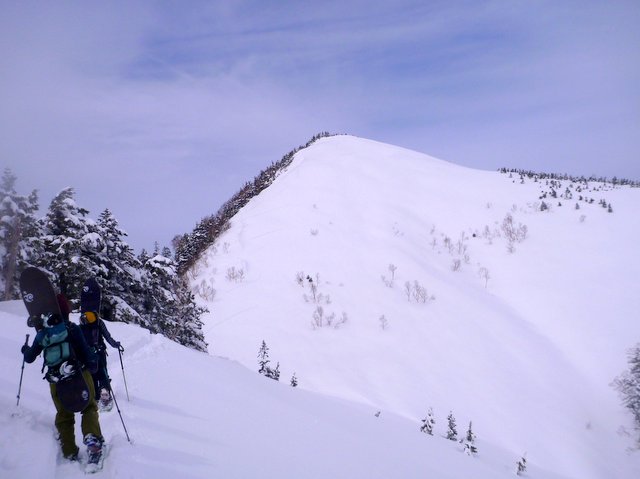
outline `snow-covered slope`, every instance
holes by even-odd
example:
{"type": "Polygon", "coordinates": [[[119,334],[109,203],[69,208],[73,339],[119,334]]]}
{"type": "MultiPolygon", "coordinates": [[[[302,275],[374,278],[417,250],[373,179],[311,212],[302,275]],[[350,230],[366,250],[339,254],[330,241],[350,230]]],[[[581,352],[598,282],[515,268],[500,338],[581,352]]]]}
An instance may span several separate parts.
{"type": "MultiPolygon", "coordinates": [[[[110,369],[119,406],[132,442],[128,443],[116,409],[100,415],[101,426],[110,448],[103,471],[95,477],[124,478],[210,478],[243,479],[247,478],[372,479],[437,477],[447,479],[470,477],[485,479],[513,477],[516,459],[508,452],[478,441],[483,455],[473,459],[462,453],[460,444],[422,434],[414,422],[388,412],[376,416],[373,408],[306,391],[264,378],[234,362],[184,348],[162,337],[130,325],[109,324],[110,332],[126,346],[124,361],[130,402],[126,397],[121,369],[116,354],[110,355],[110,369]]],[[[40,362],[25,366],[20,405],[16,405],[21,363],[19,349],[30,329],[26,327],[26,312],[20,302],[0,302],[0,477],[4,479],[45,478],[68,479],[86,477],[80,465],[61,461],[54,435],[54,410],[47,383],[41,379],[40,362]]],[[[557,475],[541,470],[533,463],[529,468],[530,476],[542,479],[560,479],[557,475]]],[[[79,419],[76,424],[76,438],[80,438],[79,419]]]]}
{"type": "Polygon", "coordinates": [[[625,450],[633,441],[621,432],[631,424],[609,382],[626,367],[626,350],[640,338],[640,257],[637,253],[637,238],[640,234],[640,190],[594,183],[554,185],[559,198],[550,198],[551,184],[504,174],[467,169],[404,149],[354,137],[328,137],[299,152],[290,167],[233,218],[231,227],[191,271],[193,289],[210,310],[204,321],[211,354],[228,357],[256,371],[258,350],[263,339],[269,347],[273,367],[279,362],[285,383],[295,373],[302,388],[353,401],[406,418],[417,428],[431,406],[435,410],[437,435],[444,434],[449,411],[455,416],[461,435],[472,420],[474,431],[482,441],[478,461],[489,447],[508,452],[513,461],[526,452],[531,464],[573,478],[640,477],[640,457],[625,450]],[[510,245],[502,225],[510,217],[516,239],[510,245]],[[612,205],[613,214],[597,204],[601,198],[612,205]],[[548,210],[540,211],[541,197],[546,191],[548,210]],[[579,197],[596,199],[590,204],[579,197]],[[559,197],[568,191],[573,198],[559,197]]]}

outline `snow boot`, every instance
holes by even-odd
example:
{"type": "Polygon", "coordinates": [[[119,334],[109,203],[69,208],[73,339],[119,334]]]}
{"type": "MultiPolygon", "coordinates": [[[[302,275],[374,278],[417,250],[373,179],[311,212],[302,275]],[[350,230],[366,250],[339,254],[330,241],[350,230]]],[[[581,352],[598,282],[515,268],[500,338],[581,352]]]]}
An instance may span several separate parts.
{"type": "Polygon", "coordinates": [[[104,456],[103,455],[103,446],[104,440],[92,434],[87,434],[84,438],[84,443],[87,447],[87,453],[88,457],[85,471],[89,473],[96,472],[102,468],[104,456]]]}
{"type": "Polygon", "coordinates": [[[109,390],[102,388],[100,394],[100,398],[98,402],[98,407],[100,412],[106,412],[110,411],[113,407],[113,399],[111,394],[109,390]]]}

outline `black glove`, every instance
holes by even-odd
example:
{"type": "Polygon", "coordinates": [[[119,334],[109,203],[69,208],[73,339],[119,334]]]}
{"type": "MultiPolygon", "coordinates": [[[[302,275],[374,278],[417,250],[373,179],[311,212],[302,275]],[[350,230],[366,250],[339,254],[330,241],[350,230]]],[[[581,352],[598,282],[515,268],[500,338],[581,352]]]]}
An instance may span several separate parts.
{"type": "Polygon", "coordinates": [[[21,352],[23,355],[29,350],[29,346],[27,344],[23,344],[21,348],[21,352]]]}
{"type": "Polygon", "coordinates": [[[116,347],[120,352],[124,352],[124,348],[121,344],[120,342],[116,342],[116,347]]]}

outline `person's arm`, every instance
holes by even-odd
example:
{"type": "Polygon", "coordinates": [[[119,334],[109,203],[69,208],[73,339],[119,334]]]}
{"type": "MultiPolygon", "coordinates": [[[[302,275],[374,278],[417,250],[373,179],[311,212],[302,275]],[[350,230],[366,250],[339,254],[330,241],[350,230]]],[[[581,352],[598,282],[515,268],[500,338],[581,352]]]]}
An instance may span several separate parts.
{"type": "Polygon", "coordinates": [[[100,319],[99,325],[102,336],[113,348],[122,349],[123,349],[120,343],[112,338],[108,330],[104,321],[100,319]]]}
{"type": "Polygon", "coordinates": [[[43,348],[40,342],[41,334],[37,334],[31,346],[29,346],[26,344],[22,346],[21,351],[23,353],[24,359],[27,363],[31,363],[35,361],[35,360],[39,355],[42,352],[43,348]]]}

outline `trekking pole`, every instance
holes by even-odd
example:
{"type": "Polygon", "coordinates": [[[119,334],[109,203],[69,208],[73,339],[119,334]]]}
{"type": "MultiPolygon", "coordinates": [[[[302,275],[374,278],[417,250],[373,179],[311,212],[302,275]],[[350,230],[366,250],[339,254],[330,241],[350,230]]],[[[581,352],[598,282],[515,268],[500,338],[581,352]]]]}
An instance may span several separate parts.
{"type": "Polygon", "coordinates": [[[128,390],[125,373],[124,369],[122,356],[122,352],[120,348],[118,348],[121,365],[122,373],[123,373],[123,377],[125,388],[126,393],[128,402],[130,402],[130,400],[128,390]]]}
{"type": "Polygon", "coordinates": [[[130,437],[129,436],[120,410],[113,389],[111,389],[111,395],[113,399],[116,406],[117,411],[119,415],[126,435],[128,442],[131,443],[130,437]]]}
{"type": "MultiPolygon", "coordinates": [[[[21,393],[21,388],[25,363],[24,355],[23,354],[23,359],[21,371],[19,386],[19,388],[17,396],[17,402],[16,406],[19,406],[20,397],[21,393]]],[[[29,334],[26,334],[26,336],[25,345],[28,346],[29,336],[29,334]]]]}

